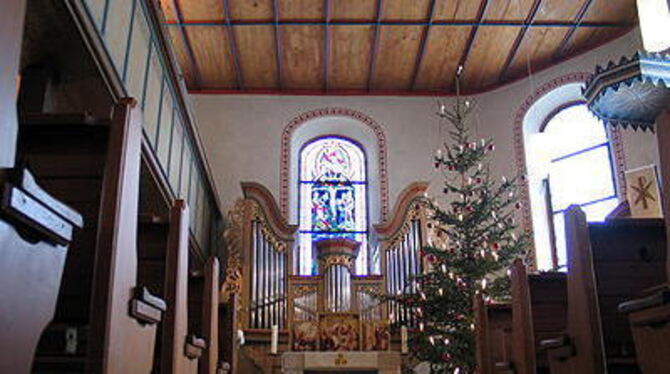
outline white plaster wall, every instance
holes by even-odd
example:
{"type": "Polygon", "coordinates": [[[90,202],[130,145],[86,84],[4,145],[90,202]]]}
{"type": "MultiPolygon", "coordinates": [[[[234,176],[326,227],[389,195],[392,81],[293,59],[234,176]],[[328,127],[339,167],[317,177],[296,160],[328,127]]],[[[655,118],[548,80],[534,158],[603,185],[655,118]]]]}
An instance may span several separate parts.
{"type": "MultiPolygon", "coordinates": [[[[349,96],[280,96],[258,95],[193,95],[193,101],[198,124],[214,174],[214,178],[226,211],[241,194],[240,181],[257,181],[268,187],[278,200],[280,183],[280,152],[282,131],[289,121],[303,112],[326,107],[343,107],[360,111],[373,118],[384,128],[388,146],[389,190],[391,209],[400,191],[410,183],[419,180],[432,181],[439,188],[439,178],[432,166],[432,154],[440,142],[436,115],[436,97],[349,96]]],[[[606,45],[551,68],[532,75],[528,78],[475,97],[477,108],[471,117],[472,127],[476,136],[493,137],[497,146],[493,165],[496,175],[512,175],[516,173],[513,127],[515,114],[524,101],[541,85],[563,75],[574,72],[594,72],[596,64],[605,64],[610,60],[617,60],[624,55],[630,55],[641,46],[638,30],[634,31],[606,45]]],[[[631,168],[656,162],[658,158],[655,134],[623,130],[623,137],[627,168],[631,168]]]]}

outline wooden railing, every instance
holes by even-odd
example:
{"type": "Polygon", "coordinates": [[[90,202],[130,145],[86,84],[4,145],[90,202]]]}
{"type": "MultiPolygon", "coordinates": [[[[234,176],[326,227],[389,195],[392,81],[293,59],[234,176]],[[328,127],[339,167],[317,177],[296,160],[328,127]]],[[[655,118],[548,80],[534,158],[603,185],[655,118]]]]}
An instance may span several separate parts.
{"type": "Polygon", "coordinates": [[[218,199],[204,152],[196,131],[181,74],[161,28],[161,16],[153,2],[140,0],[67,0],[66,3],[91,51],[93,57],[115,100],[125,97],[135,97],[141,109],[143,157],[149,162],[156,177],[160,180],[165,193],[170,200],[181,199],[186,201],[190,209],[190,239],[202,252],[204,258],[210,251],[214,235],[213,231],[220,216],[218,199]]]}

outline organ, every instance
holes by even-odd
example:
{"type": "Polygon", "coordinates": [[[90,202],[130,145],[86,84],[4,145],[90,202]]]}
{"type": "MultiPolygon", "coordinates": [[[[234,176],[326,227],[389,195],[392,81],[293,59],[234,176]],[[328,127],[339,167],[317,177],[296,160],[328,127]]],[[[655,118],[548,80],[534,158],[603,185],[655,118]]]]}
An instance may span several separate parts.
{"type": "Polygon", "coordinates": [[[238,312],[233,324],[244,335],[244,345],[236,346],[236,361],[241,371],[247,366],[262,367],[268,371],[281,366],[282,352],[314,352],[329,351],[352,352],[387,352],[400,354],[400,333],[391,334],[390,327],[392,323],[412,327],[413,323],[410,311],[387,302],[384,295],[415,292],[411,279],[423,269],[420,251],[427,239],[429,227],[420,198],[427,186],[422,183],[413,184],[402,193],[391,220],[374,228],[379,246],[380,274],[357,274],[355,264],[362,243],[349,238],[328,238],[314,242],[315,259],[318,270],[314,275],[300,275],[295,264],[297,227],[289,224],[278,212],[278,208],[270,192],[264,187],[255,183],[242,183],[245,199],[238,201],[230,215],[231,225],[225,234],[233,254],[228,260],[226,280],[223,287],[225,300],[238,312]],[[271,332],[274,325],[278,328],[279,355],[270,355],[271,332]]]}

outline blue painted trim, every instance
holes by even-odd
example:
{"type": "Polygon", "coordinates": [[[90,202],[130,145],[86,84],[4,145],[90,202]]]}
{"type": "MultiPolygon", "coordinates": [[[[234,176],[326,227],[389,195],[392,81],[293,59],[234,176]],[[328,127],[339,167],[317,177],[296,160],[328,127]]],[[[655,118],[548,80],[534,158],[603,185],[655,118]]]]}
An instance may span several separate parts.
{"type": "Polygon", "coordinates": [[[175,109],[173,105],[171,113],[172,115],[171,121],[170,134],[168,148],[167,167],[166,179],[168,182],[168,186],[169,184],[172,191],[172,187],[170,182],[170,169],[172,157],[172,148],[174,132],[175,122],[175,109]]]}
{"type": "Polygon", "coordinates": [[[156,155],[158,152],[159,144],[158,144],[160,132],[161,122],[163,103],[163,95],[165,87],[165,79],[166,78],[162,77],[161,82],[160,92],[158,106],[158,112],[156,121],[155,140],[155,145],[156,155]]]}
{"type": "MultiPolygon", "coordinates": [[[[110,0],[105,0],[105,3],[103,11],[103,17],[101,21],[100,30],[101,36],[102,34],[103,38],[106,32],[107,21],[108,17],[110,0]]],[[[105,47],[106,49],[106,44],[105,47]]]]}
{"type": "Polygon", "coordinates": [[[330,231],[308,230],[299,230],[299,233],[304,234],[368,234],[368,230],[362,231],[350,231],[344,230],[330,231]]]}
{"type": "Polygon", "coordinates": [[[322,180],[314,181],[304,180],[300,180],[299,183],[302,184],[314,184],[335,185],[368,185],[367,181],[349,181],[327,180],[322,180]]]}
{"type": "Polygon", "coordinates": [[[137,0],[133,0],[128,34],[126,44],[126,49],[125,53],[123,69],[122,74],[122,81],[125,85],[127,81],[127,73],[129,58],[131,51],[131,45],[134,28],[134,21],[136,10],[137,0]]]}
{"type": "MultiPolygon", "coordinates": [[[[612,195],[602,198],[579,204],[570,204],[573,205],[577,205],[581,207],[589,206],[592,205],[609,200],[618,198],[619,197],[615,194],[616,195],[612,195]]],[[[559,214],[564,212],[569,208],[567,208],[556,211],[552,211],[553,216],[554,215],[559,214]]]]}
{"type": "Polygon", "coordinates": [[[153,48],[153,42],[150,40],[148,48],[147,56],[145,64],[143,86],[142,93],[141,106],[143,110],[145,107],[146,101],[146,97],[148,81],[150,64],[153,48]]]}
{"type": "Polygon", "coordinates": [[[609,141],[604,142],[581,150],[561,156],[551,160],[552,163],[561,161],[587,152],[597,149],[601,147],[608,147],[609,145],[609,141]]]}

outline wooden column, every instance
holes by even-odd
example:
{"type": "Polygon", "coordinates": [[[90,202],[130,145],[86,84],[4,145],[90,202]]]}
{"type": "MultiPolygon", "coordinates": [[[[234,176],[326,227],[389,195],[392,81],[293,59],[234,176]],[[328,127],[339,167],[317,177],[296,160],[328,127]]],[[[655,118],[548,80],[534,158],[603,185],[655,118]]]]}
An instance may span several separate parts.
{"type": "Polygon", "coordinates": [[[23,27],[25,16],[26,0],[13,0],[3,2],[0,15],[0,51],[0,96],[0,168],[8,168],[14,166],[18,125],[16,106],[17,100],[19,65],[22,46],[23,27]]]}
{"type": "Polygon", "coordinates": [[[93,287],[91,324],[89,334],[89,372],[111,374],[149,373],[152,366],[156,328],[153,324],[143,323],[132,317],[129,312],[137,282],[137,235],[138,201],[140,177],[140,153],[142,137],[141,112],[134,99],[124,98],[115,107],[110,132],[109,149],[104,173],[93,287]]]}
{"type": "Polygon", "coordinates": [[[536,370],[535,340],[533,328],[533,322],[529,284],[525,265],[521,259],[516,259],[513,264],[511,270],[512,315],[512,362],[517,374],[534,374],[536,370]]]}
{"type": "MultiPolygon", "coordinates": [[[[659,167],[661,182],[661,190],[663,213],[666,226],[667,237],[670,238],[670,111],[666,110],[659,115],[656,120],[656,129],[660,164],[659,167]]],[[[670,282],[670,256],[666,256],[666,274],[668,274],[668,282],[670,282]]],[[[670,240],[667,240],[668,250],[670,254],[670,240]]]]}
{"type": "Polygon", "coordinates": [[[187,357],[186,353],[190,343],[188,336],[188,252],[189,217],[188,208],[183,200],[176,200],[171,211],[166,264],[166,276],[164,288],[168,308],[164,318],[161,359],[161,374],[197,374],[198,366],[197,357],[187,357]]]}
{"type": "Polygon", "coordinates": [[[205,274],[203,316],[203,330],[204,338],[208,343],[208,347],[203,353],[199,367],[199,374],[216,374],[218,364],[219,314],[219,260],[215,257],[210,257],[205,266],[205,274]]]}
{"type": "Polygon", "coordinates": [[[594,276],[593,261],[589,233],[585,215],[579,207],[573,205],[565,212],[565,223],[568,264],[567,284],[568,306],[568,326],[567,330],[569,342],[557,345],[548,351],[552,374],[591,373],[606,373],[606,363],[599,307],[596,291],[596,281],[594,276]]]}
{"type": "Polygon", "coordinates": [[[493,367],[490,343],[488,314],[486,306],[482,296],[479,292],[474,298],[475,320],[476,357],[479,373],[484,374],[493,374],[493,367]]]}

